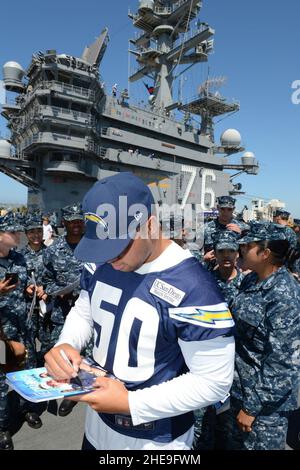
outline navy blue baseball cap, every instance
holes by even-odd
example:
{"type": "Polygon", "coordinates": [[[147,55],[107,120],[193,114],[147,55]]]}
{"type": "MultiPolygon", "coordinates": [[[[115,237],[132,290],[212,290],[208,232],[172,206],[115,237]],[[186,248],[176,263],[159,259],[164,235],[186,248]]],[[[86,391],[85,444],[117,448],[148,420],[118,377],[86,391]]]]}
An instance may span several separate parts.
{"type": "Polygon", "coordinates": [[[121,172],[117,174],[103,179],[97,182],[88,192],[83,199],[82,208],[84,213],[85,225],[85,231],[84,235],[74,251],[76,258],[82,261],[102,264],[119,256],[128,246],[135,237],[137,230],[141,226],[148,220],[152,213],[152,208],[154,204],[154,200],[150,189],[145,185],[143,181],[131,173],[127,172],[121,172]]]}

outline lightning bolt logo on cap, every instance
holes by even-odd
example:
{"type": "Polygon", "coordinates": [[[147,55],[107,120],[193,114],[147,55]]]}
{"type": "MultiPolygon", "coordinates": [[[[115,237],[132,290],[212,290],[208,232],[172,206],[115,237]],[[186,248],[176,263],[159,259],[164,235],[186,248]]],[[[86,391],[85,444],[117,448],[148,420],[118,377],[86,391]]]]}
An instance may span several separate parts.
{"type": "Polygon", "coordinates": [[[99,216],[96,214],[90,212],[85,214],[85,220],[93,222],[97,224],[99,224],[106,230],[104,231],[108,231],[108,225],[103,218],[99,216]]]}

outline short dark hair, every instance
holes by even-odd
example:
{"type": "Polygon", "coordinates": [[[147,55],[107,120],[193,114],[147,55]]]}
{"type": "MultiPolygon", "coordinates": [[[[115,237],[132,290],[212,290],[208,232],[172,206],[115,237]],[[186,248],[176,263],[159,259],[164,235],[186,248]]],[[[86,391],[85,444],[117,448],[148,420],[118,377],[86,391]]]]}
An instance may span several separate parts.
{"type": "Polygon", "coordinates": [[[255,242],[259,248],[259,252],[264,251],[262,250],[268,249],[271,251],[272,259],[272,263],[276,266],[282,266],[288,261],[291,254],[290,245],[287,240],[265,240],[261,241],[255,242]]]}

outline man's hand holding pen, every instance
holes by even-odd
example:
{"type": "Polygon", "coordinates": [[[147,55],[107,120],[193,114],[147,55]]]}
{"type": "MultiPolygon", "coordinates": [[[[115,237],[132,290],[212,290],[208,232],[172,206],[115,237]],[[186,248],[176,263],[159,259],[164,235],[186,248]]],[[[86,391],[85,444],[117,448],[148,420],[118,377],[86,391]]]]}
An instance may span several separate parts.
{"type": "MultiPolygon", "coordinates": [[[[113,378],[103,377],[98,377],[93,384],[96,390],[85,394],[77,395],[73,397],[68,397],[69,400],[86,403],[96,411],[108,413],[121,413],[130,414],[128,396],[128,391],[122,382],[113,378]]],[[[77,350],[68,344],[61,344],[48,352],[45,356],[45,366],[49,374],[54,378],[58,380],[69,379],[76,377],[78,373],[82,360],[82,358],[77,350]]]]}
{"type": "Polygon", "coordinates": [[[48,372],[53,378],[58,380],[69,379],[73,377],[76,377],[81,363],[82,359],[78,351],[69,344],[62,344],[58,346],[51,349],[45,356],[45,366],[48,372]],[[64,355],[67,357],[67,361],[64,356],[64,355]],[[65,353],[62,355],[61,351],[65,353]]]}

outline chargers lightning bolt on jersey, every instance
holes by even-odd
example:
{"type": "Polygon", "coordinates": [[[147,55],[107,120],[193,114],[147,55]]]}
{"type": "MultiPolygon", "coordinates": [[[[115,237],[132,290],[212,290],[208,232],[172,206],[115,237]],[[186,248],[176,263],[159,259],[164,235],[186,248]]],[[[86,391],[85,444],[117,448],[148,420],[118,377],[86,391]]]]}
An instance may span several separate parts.
{"type": "MultiPolygon", "coordinates": [[[[220,354],[226,357],[224,371],[220,365],[216,376],[217,380],[228,382],[219,395],[208,398],[201,406],[212,404],[224,398],[231,385],[233,373],[234,351],[234,341],[232,335],[234,323],[226,303],[213,278],[189,252],[172,243],[155,261],[145,264],[136,271],[128,273],[117,271],[109,264],[100,266],[86,265],[82,273],[81,286],[86,296],[86,308],[75,306],[68,316],[58,344],[67,342],[78,348],[82,348],[82,326],[80,334],[77,315],[81,316],[80,322],[90,314],[89,324],[93,324],[95,341],[93,352],[93,358],[99,365],[116,376],[133,395],[167,382],[184,374],[184,380],[191,367],[190,360],[197,345],[208,344],[207,348],[213,350],[215,346],[214,340],[218,341],[222,338],[224,345],[220,354]]],[[[159,402],[155,408],[158,415],[138,420],[130,405],[131,416],[100,413],[91,410],[94,424],[87,421],[86,435],[91,442],[96,445],[93,428],[100,418],[109,428],[123,435],[159,442],[170,442],[187,432],[193,425],[193,409],[200,407],[195,396],[195,402],[187,406],[183,395],[184,408],[165,413],[159,411],[159,402]]]]}

